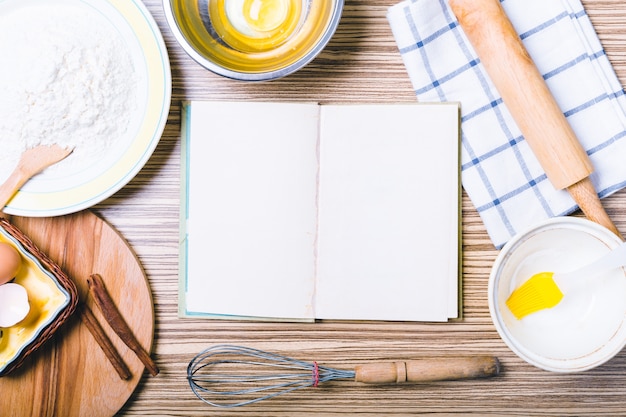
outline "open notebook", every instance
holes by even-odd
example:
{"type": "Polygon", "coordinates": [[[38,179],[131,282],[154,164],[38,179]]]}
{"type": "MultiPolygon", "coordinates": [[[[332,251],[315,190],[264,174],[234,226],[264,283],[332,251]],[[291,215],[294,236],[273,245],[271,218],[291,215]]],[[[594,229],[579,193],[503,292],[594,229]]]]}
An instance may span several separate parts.
{"type": "Polygon", "coordinates": [[[182,117],[182,189],[179,315],[186,316],[257,318],[268,320],[306,320],[325,319],[427,321],[445,321],[459,315],[460,226],[459,104],[355,104],[325,105],[297,103],[225,102],[192,101],[184,103],[182,117]]]}

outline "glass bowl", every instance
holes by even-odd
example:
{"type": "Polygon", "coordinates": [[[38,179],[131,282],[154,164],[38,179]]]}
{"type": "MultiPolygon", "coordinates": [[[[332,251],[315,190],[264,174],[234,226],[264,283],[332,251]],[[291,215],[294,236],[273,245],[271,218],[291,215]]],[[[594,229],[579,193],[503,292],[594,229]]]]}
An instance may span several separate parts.
{"type": "Polygon", "coordinates": [[[281,78],[298,70],[314,59],[325,46],[333,35],[339,22],[343,6],[343,0],[163,0],[167,21],[177,41],[194,60],[212,72],[233,79],[248,81],[263,81],[281,78]]]}

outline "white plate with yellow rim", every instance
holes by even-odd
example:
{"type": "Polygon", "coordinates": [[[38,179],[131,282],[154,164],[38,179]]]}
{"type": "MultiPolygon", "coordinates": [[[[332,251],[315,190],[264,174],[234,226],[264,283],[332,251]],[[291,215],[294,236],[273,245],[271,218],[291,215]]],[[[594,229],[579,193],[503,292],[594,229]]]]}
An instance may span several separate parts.
{"type": "Polygon", "coordinates": [[[100,25],[108,25],[119,34],[130,55],[136,76],[136,105],[129,116],[129,124],[124,134],[103,152],[91,160],[63,167],[61,162],[56,170],[47,170],[36,176],[23,186],[5,208],[4,213],[25,216],[38,217],[64,215],[85,209],[106,199],[123,187],[140,171],[151,156],[161,137],[168,116],[171,99],[171,76],[169,59],[163,38],[154,19],[140,0],[0,0],[0,17],[21,19],[26,15],[25,10],[57,6],[79,8],[93,15],[100,25]]]}

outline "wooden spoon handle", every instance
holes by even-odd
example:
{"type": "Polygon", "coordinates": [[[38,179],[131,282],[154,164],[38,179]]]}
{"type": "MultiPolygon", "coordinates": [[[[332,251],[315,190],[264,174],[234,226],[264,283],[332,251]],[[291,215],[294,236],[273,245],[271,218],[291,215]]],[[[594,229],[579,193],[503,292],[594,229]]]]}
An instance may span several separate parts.
{"type": "Polygon", "coordinates": [[[52,145],[38,145],[28,149],[23,152],[16,167],[4,183],[0,187],[0,212],[9,203],[18,190],[32,177],[51,165],[56,163],[67,157],[73,151],[73,147],[64,147],[54,144],[52,145]]]}
{"type": "Polygon", "coordinates": [[[18,165],[14,171],[10,175],[5,182],[0,185],[0,211],[9,203],[15,194],[28,180],[30,176],[22,170],[21,165],[18,165]]]}
{"type": "Polygon", "coordinates": [[[451,8],[514,119],[552,184],[558,189],[567,189],[588,218],[603,225],[619,235],[617,229],[606,213],[595,190],[591,194],[587,192],[591,183],[587,177],[593,172],[592,163],[551,93],[504,11],[499,0],[448,0],[451,8]],[[579,193],[581,189],[585,190],[584,194],[579,193]]]}
{"type": "Polygon", "coordinates": [[[375,363],[357,366],[355,370],[355,381],[365,383],[380,383],[427,382],[449,380],[479,378],[498,375],[500,371],[500,364],[498,358],[491,356],[471,356],[466,357],[420,359],[403,362],[375,363]]]}

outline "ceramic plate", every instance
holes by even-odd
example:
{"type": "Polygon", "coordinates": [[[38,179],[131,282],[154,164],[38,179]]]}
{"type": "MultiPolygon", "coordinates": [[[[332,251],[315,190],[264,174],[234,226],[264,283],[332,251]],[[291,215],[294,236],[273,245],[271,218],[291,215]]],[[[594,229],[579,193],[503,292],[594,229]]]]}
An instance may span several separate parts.
{"type": "Polygon", "coordinates": [[[169,60],[162,36],[154,20],[141,1],[137,0],[0,0],[0,17],[19,18],[27,15],[26,8],[59,6],[81,8],[87,13],[95,14],[97,19],[117,32],[127,47],[135,72],[136,103],[129,115],[128,127],[123,135],[92,160],[82,161],[78,164],[70,164],[70,158],[34,177],[17,193],[4,210],[8,214],[36,217],[63,215],[79,211],[98,203],[107,198],[124,186],[137,174],[151,156],[159,141],[167,119],[171,97],[171,77],[169,60]]]}
{"type": "Polygon", "coordinates": [[[543,369],[556,372],[579,372],[601,365],[621,351],[626,343],[626,277],[623,269],[615,269],[596,276],[591,276],[581,287],[566,294],[561,302],[553,308],[538,311],[519,320],[515,318],[505,303],[511,292],[534,274],[543,271],[571,271],[588,264],[604,255],[620,243],[620,239],[606,228],[587,220],[573,217],[561,217],[548,220],[513,238],[505,246],[494,263],[489,283],[489,307],[497,330],[507,345],[524,360],[543,369]]]}

